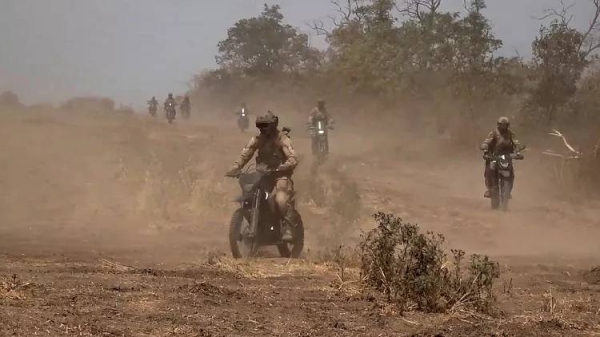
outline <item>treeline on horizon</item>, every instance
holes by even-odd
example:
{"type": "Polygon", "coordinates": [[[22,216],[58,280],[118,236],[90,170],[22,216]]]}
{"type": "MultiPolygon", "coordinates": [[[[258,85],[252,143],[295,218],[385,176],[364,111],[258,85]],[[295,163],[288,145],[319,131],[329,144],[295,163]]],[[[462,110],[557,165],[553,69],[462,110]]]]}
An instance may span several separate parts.
{"type": "Polygon", "coordinates": [[[593,20],[585,31],[572,28],[569,7],[545,11],[545,18],[551,20],[547,25],[540,20],[540,29],[532,44],[532,59],[528,62],[517,56],[508,58],[495,55],[504,42],[496,37],[485,14],[486,0],[465,0],[465,13],[440,11],[443,0],[331,0],[337,8],[337,17],[333,22],[333,29],[326,29],[322,22],[314,21],[310,28],[325,36],[328,46],[324,51],[311,47],[307,36],[285,22],[279,5],[265,6],[260,15],[235,22],[218,44],[217,67],[194,76],[194,87],[190,93],[204,104],[230,109],[241,101],[264,102],[274,105],[292,105],[303,111],[309,109],[317,97],[325,98],[329,105],[337,107],[336,114],[351,114],[397,116],[411,122],[430,121],[441,131],[477,127],[489,128],[490,119],[505,114],[513,119],[513,125],[525,130],[546,132],[554,127],[570,130],[586,129],[595,134],[599,119],[600,96],[597,89],[600,82],[600,74],[595,66],[600,42],[598,19],[600,12],[600,0],[586,0],[593,20]]]}

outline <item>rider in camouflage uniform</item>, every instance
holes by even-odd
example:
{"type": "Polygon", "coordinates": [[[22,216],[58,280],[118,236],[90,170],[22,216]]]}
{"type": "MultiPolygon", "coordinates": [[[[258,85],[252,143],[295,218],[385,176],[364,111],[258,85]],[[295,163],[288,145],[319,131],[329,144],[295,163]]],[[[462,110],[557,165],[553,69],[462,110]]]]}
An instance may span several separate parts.
{"type": "Polygon", "coordinates": [[[158,102],[155,97],[154,95],[151,100],[148,101],[149,106],[154,107],[158,106],[158,102]]]}
{"type": "Polygon", "coordinates": [[[191,103],[189,97],[186,95],[183,100],[181,104],[181,109],[189,111],[191,108],[191,103]]]}
{"type": "MultiPolygon", "coordinates": [[[[331,116],[327,110],[325,106],[325,101],[320,98],[317,102],[317,106],[312,109],[309,113],[309,115],[307,123],[309,128],[313,129],[318,121],[324,121],[326,126],[333,126],[334,122],[333,118],[331,116]]],[[[313,136],[311,139],[312,141],[312,152],[313,154],[317,152],[317,144],[316,137],[313,136]]]]}
{"type": "Polygon", "coordinates": [[[176,103],[176,102],[174,98],[173,99],[173,94],[171,93],[169,93],[167,98],[164,103],[164,109],[166,110],[167,105],[169,102],[173,103],[174,107],[176,103]]]}
{"type": "Polygon", "coordinates": [[[275,202],[280,213],[284,218],[284,224],[282,240],[288,242],[293,240],[292,233],[292,227],[294,224],[293,217],[295,213],[293,198],[294,191],[293,186],[292,175],[294,170],[298,164],[296,153],[288,136],[278,130],[278,117],[274,115],[269,111],[267,115],[257,117],[256,122],[256,127],[260,130],[260,134],[252,137],[245,147],[230,171],[225,174],[229,177],[237,177],[241,173],[241,169],[250,161],[255,152],[259,151],[256,158],[257,165],[261,164],[265,166],[274,173],[275,181],[275,186],[273,192],[275,196],[275,202]]]}
{"type": "MultiPolygon", "coordinates": [[[[521,151],[524,147],[524,145],[520,143],[513,132],[509,129],[510,125],[510,120],[506,117],[500,117],[497,123],[497,128],[488,135],[479,148],[486,154],[492,155],[507,154],[521,151]]],[[[490,198],[490,190],[493,185],[494,173],[490,166],[490,160],[486,158],[484,172],[486,191],[483,197],[490,198]]],[[[514,170],[511,170],[510,182],[511,186],[511,191],[515,180],[514,170]]]]}

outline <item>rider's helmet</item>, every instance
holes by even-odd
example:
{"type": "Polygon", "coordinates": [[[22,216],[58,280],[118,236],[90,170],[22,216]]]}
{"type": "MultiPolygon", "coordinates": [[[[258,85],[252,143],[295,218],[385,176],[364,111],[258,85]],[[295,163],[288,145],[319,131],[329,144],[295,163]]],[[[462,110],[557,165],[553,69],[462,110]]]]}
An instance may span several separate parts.
{"type": "Polygon", "coordinates": [[[508,130],[510,126],[510,121],[508,117],[506,117],[502,116],[504,117],[500,117],[497,122],[497,126],[499,131],[503,132],[508,130]]]}
{"type": "Polygon", "coordinates": [[[262,116],[257,116],[255,124],[258,129],[259,129],[261,134],[270,135],[274,133],[277,129],[278,123],[278,117],[274,115],[270,110],[266,115],[262,116]]]}
{"type": "Polygon", "coordinates": [[[278,116],[273,114],[274,113],[270,110],[268,110],[267,115],[274,119],[275,123],[275,129],[278,125],[278,116]]]}
{"type": "Polygon", "coordinates": [[[173,98],[173,94],[171,93],[169,93],[168,96],[168,98],[173,98]]]}
{"type": "Polygon", "coordinates": [[[156,100],[155,99],[155,96],[152,96],[152,101],[156,100]]]}
{"type": "Polygon", "coordinates": [[[317,102],[317,106],[320,110],[321,109],[325,107],[325,101],[322,99],[318,99],[317,102]]]}

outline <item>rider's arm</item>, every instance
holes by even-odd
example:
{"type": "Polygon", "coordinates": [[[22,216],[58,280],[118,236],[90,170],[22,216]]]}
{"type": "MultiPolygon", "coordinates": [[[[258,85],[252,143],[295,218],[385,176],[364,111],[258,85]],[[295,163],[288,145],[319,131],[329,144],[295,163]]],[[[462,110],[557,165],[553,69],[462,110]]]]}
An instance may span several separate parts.
{"type": "Polygon", "coordinates": [[[523,150],[526,147],[524,143],[522,143],[519,141],[514,133],[512,133],[512,136],[513,148],[515,152],[519,152],[523,150]]]}
{"type": "Polygon", "coordinates": [[[316,108],[314,108],[309,112],[308,121],[307,119],[307,124],[311,125],[311,127],[313,123],[313,119],[317,111],[316,108]]]}
{"type": "Polygon", "coordinates": [[[488,151],[491,144],[494,142],[495,138],[496,135],[494,131],[491,131],[487,137],[480,146],[480,149],[484,151],[488,151]]]}
{"type": "Polygon", "coordinates": [[[286,161],[278,167],[278,171],[291,171],[295,169],[298,164],[298,159],[297,161],[296,153],[294,149],[290,138],[284,135],[281,140],[283,152],[286,158],[286,161]]]}
{"type": "Polygon", "coordinates": [[[244,148],[241,153],[237,160],[234,163],[234,168],[240,169],[244,167],[250,160],[253,156],[257,148],[257,142],[256,137],[252,137],[251,139],[244,148]]]}

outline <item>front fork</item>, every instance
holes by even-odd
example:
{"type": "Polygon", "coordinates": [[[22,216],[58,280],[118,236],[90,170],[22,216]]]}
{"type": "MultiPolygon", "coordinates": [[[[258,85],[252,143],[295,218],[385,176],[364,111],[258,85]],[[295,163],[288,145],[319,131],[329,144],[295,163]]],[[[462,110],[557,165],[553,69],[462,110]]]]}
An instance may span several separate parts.
{"type": "Polygon", "coordinates": [[[260,215],[260,211],[261,195],[262,193],[260,188],[256,190],[255,195],[253,199],[252,212],[252,217],[250,225],[250,232],[252,237],[256,237],[257,233],[258,224],[260,215]]]}

